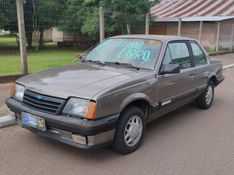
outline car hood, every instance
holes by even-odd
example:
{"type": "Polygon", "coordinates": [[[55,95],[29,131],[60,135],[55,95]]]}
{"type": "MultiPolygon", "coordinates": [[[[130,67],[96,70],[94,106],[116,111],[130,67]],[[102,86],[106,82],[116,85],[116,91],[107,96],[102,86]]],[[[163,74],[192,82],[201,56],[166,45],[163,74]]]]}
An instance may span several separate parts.
{"type": "Polygon", "coordinates": [[[26,76],[17,80],[17,84],[18,83],[25,85],[26,89],[34,91],[43,94],[63,98],[67,98],[72,96],[74,97],[78,97],[90,99],[97,94],[103,90],[128,79],[138,76],[141,72],[141,76],[144,71],[139,71],[129,68],[131,69],[103,66],[99,66],[88,64],[80,64],[66,66],[59,68],[52,69],[45,71],[29,75],[26,76]]]}

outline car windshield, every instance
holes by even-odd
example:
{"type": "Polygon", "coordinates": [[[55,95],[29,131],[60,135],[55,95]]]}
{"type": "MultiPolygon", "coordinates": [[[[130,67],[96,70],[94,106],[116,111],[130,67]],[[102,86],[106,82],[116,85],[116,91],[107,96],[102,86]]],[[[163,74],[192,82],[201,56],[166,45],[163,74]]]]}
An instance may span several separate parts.
{"type": "Polygon", "coordinates": [[[92,51],[90,51],[86,57],[85,61],[93,62],[106,63],[114,63],[118,65],[125,64],[125,65],[129,65],[133,67],[143,68],[150,69],[154,69],[155,64],[160,52],[161,46],[162,45],[160,41],[156,40],[146,39],[129,39],[123,38],[125,39],[109,39],[95,47],[92,51]]]}

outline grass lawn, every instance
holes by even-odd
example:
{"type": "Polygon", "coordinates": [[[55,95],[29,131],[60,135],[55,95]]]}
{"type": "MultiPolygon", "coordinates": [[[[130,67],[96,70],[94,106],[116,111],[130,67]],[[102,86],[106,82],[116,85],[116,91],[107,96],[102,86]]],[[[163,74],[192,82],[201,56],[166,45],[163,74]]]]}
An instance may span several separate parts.
{"type": "MultiPolygon", "coordinates": [[[[77,53],[81,53],[79,51],[65,50],[43,50],[41,51],[28,53],[28,62],[29,72],[35,72],[45,70],[50,68],[57,67],[69,64],[72,64],[74,60],[77,53]]],[[[21,72],[20,58],[19,54],[3,55],[0,54],[0,75],[9,75],[20,74],[21,72]]]]}
{"type": "MultiPolygon", "coordinates": [[[[17,40],[15,36],[7,35],[5,35],[1,36],[0,34],[0,47],[7,48],[5,47],[12,48],[18,48],[17,40]]],[[[53,48],[57,47],[57,43],[50,42],[48,43],[44,43],[44,46],[48,48],[52,48],[53,46],[53,48]]],[[[35,46],[36,48],[36,43],[34,40],[32,44],[34,48],[35,46]]]]}
{"type": "Polygon", "coordinates": [[[0,47],[17,47],[17,42],[15,37],[9,36],[10,37],[6,36],[0,36],[0,47]]]}

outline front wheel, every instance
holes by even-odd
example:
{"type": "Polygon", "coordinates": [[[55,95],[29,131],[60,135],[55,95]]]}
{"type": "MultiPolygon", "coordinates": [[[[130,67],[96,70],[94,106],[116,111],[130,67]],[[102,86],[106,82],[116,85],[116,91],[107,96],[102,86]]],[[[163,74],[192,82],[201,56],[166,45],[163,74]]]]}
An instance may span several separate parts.
{"type": "Polygon", "coordinates": [[[127,154],[133,152],[138,149],[143,139],[145,127],[144,114],[142,110],[134,106],[130,106],[132,107],[127,108],[120,116],[117,126],[114,140],[113,145],[114,150],[122,154],[127,154]]]}
{"type": "Polygon", "coordinates": [[[196,100],[198,107],[202,109],[206,109],[210,108],[210,107],[212,104],[214,96],[214,84],[212,82],[208,82],[207,88],[205,90],[200,97],[196,100]]]}

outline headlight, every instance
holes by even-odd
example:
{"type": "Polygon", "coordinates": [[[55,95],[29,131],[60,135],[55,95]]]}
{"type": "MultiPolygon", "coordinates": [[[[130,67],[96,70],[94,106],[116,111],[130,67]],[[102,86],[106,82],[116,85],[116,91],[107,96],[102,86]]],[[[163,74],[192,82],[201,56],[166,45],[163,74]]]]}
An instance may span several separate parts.
{"type": "Polygon", "coordinates": [[[13,84],[11,91],[11,96],[16,99],[20,101],[23,101],[24,94],[25,88],[24,86],[17,84],[13,84]]]}
{"type": "Polygon", "coordinates": [[[84,118],[92,120],[95,119],[96,111],[96,103],[89,100],[76,98],[70,98],[66,104],[63,110],[63,114],[65,115],[69,115],[71,116],[84,118]]]}

